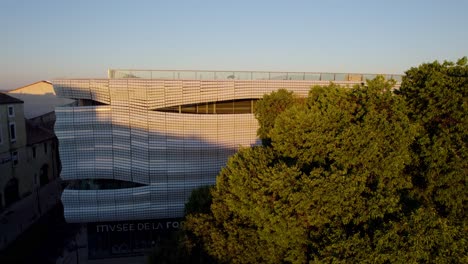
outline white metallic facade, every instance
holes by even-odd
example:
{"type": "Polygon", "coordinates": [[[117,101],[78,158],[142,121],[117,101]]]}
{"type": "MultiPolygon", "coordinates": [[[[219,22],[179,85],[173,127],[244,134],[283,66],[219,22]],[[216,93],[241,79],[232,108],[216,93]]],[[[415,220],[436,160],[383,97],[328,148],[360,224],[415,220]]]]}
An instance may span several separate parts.
{"type": "MultiPolygon", "coordinates": [[[[62,197],[66,220],[70,222],[98,222],[182,217],[184,205],[192,190],[200,186],[214,184],[216,176],[227,160],[241,146],[251,146],[259,143],[256,133],[258,125],[254,115],[250,113],[236,114],[197,114],[162,112],[157,109],[193,104],[243,99],[260,99],[265,94],[283,88],[290,90],[301,96],[306,96],[312,84],[327,85],[330,81],[310,80],[245,80],[233,79],[229,78],[224,79],[143,79],[139,78],[123,79],[93,79],[59,80],[53,81],[54,89],[59,97],[90,100],[104,104],[92,106],[65,106],[56,108],[57,119],[55,129],[59,141],[62,170],[61,176],[63,180],[97,179],[119,180],[136,183],[138,187],[115,189],[90,188],[86,189],[65,189],[62,197]]],[[[353,85],[362,81],[335,81],[343,85],[353,85]]]]}

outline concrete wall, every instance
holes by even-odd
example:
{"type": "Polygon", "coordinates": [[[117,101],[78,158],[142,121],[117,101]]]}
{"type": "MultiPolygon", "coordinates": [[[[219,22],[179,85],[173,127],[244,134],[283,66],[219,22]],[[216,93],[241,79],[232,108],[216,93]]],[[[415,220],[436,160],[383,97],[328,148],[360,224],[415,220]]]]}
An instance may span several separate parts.
{"type": "Polygon", "coordinates": [[[41,168],[48,168],[46,171],[48,181],[52,180],[58,176],[58,156],[56,143],[56,139],[48,139],[31,145],[27,145],[27,136],[22,104],[13,104],[15,113],[14,117],[8,117],[7,109],[9,105],[0,105],[0,122],[2,137],[2,144],[0,144],[0,209],[6,207],[5,188],[9,181],[15,178],[18,183],[18,198],[20,199],[32,193],[35,189],[40,187],[40,182],[41,168]],[[10,138],[9,124],[12,122],[16,123],[16,141],[12,142],[10,138]],[[36,157],[33,157],[33,148],[36,149],[36,157]],[[17,153],[15,162],[13,153],[17,153]],[[47,144],[47,152],[44,150],[47,144]]]}
{"type": "Polygon", "coordinates": [[[32,181],[25,172],[29,169],[25,162],[27,153],[26,145],[27,141],[25,123],[23,109],[23,104],[2,104],[0,107],[0,124],[2,136],[2,142],[0,145],[0,170],[1,174],[0,181],[0,208],[4,208],[6,204],[5,192],[5,188],[10,181],[15,177],[18,182],[18,194],[19,198],[32,191],[32,181]],[[10,124],[15,123],[16,136],[16,140],[12,141],[10,133],[10,124]],[[8,106],[12,106],[14,110],[14,116],[9,116],[8,111],[8,106]],[[12,154],[17,153],[17,156],[12,154]],[[14,161],[16,156],[16,162],[14,161]]]}

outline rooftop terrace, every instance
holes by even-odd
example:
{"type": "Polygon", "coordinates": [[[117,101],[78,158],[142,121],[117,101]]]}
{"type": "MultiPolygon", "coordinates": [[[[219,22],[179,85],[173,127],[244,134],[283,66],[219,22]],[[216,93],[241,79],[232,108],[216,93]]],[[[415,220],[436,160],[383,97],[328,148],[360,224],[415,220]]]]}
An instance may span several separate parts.
{"type": "Polygon", "coordinates": [[[279,72],[257,71],[219,71],[197,70],[149,70],[127,69],[108,69],[108,77],[111,79],[134,78],[149,79],[170,79],[177,80],[181,79],[200,80],[278,80],[304,80],[327,81],[364,81],[367,79],[372,79],[379,75],[383,76],[387,79],[393,79],[398,82],[402,82],[402,75],[396,74],[377,74],[355,73],[340,73],[318,72],[279,72]]]}

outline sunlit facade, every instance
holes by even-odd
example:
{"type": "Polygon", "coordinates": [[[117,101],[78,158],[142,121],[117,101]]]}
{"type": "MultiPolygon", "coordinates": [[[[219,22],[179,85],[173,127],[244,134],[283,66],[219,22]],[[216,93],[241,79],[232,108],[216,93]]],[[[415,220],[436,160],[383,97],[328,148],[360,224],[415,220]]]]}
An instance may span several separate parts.
{"type": "MultiPolygon", "coordinates": [[[[301,96],[306,96],[312,85],[326,85],[331,81],[341,85],[355,85],[372,76],[352,74],[242,72],[172,71],[141,71],[109,70],[109,79],[70,79],[53,81],[55,91],[58,96],[77,100],[73,104],[56,108],[57,119],[55,129],[59,142],[62,167],[61,178],[71,184],[62,194],[66,220],[70,222],[88,222],[125,221],[147,219],[175,218],[183,216],[184,205],[193,189],[201,186],[214,184],[216,176],[225,164],[229,156],[235,153],[240,146],[248,147],[259,143],[256,133],[258,125],[253,113],[255,102],[265,94],[283,88],[290,90],[301,96]]],[[[398,80],[402,76],[386,76],[398,80]]]]}

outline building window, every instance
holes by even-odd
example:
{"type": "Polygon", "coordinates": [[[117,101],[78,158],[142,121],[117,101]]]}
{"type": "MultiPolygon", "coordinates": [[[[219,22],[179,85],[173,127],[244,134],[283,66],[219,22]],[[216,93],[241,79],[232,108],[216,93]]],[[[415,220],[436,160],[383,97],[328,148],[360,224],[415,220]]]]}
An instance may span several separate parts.
{"type": "Polygon", "coordinates": [[[8,108],[8,116],[10,117],[14,117],[14,109],[13,105],[9,105],[8,108]]]}
{"type": "Polygon", "coordinates": [[[36,147],[34,147],[36,146],[32,147],[32,154],[33,158],[36,158],[36,147]]]}
{"type": "Polygon", "coordinates": [[[14,166],[18,165],[19,162],[18,153],[17,151],[13,151],[11,154],[12,161],[14,166]]]}
{"type": "Polygon", "coordinates": [[[47,149],[47,142],[45,142],[44,145],[44,152],[46,155],[48,150],[47,149]]]}
{"type": "Polygon", "coordinates": [[[10,122],[12,123],[9,123],[10,137],[11,142],[15,142],[16,140],[16,124],[14,122],[10,122]]]}
{"type": "Polygon", "coordinates": [[[0,123],[0,145],[3,144],[3,139],[2,130],[2,126],[0,123]]]}
{"type": "Polygon", "coordinates": [[[175,113],[198,114],[250,114],[254,113],[255,104],[259,99],[238,99],[236,100],[228,100],[215,102],[211,102],[173,106],[154,109],[155,111],[175,113]]]}

